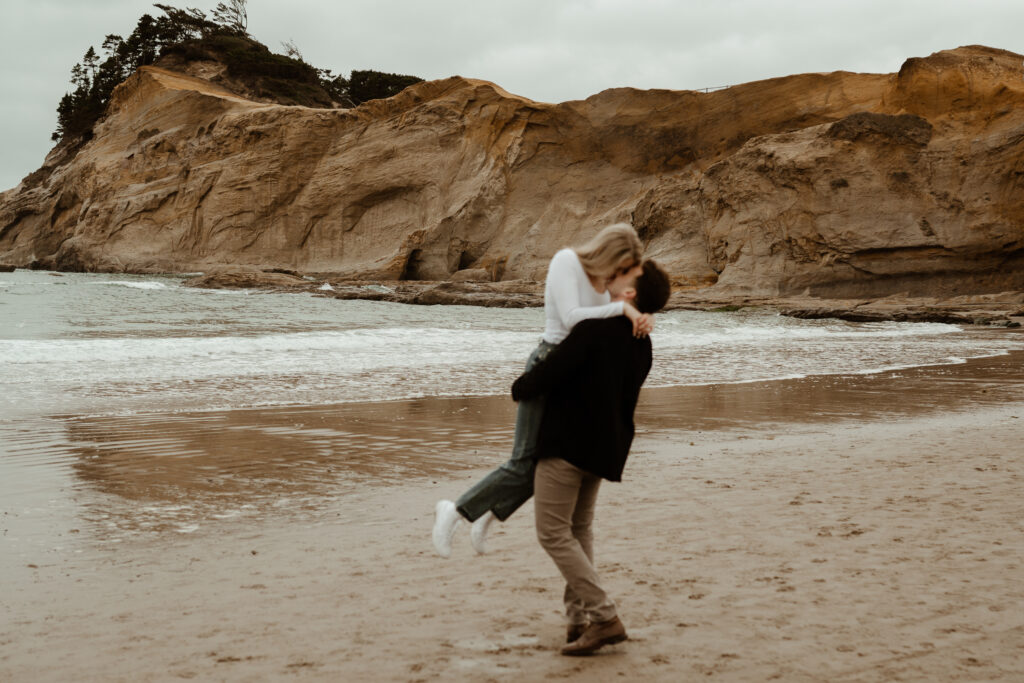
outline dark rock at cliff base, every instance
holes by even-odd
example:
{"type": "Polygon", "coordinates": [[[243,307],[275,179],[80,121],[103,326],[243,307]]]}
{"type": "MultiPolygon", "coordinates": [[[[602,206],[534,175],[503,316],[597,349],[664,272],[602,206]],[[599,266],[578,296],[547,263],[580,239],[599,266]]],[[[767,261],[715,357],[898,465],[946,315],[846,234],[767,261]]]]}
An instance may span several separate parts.
{"type": "Polygon", "coordinates": [[[225,271],[198,276],[185,281],[182,285],[190,287],[213,289],[279,289],[296,290],[315,289],[315,284],[297,274],[290,274],[278,272],[250,271],[225,271]]]}
{"type": "Polygon", "coordinates": [[[935,322],[951,324],[988,324],[997,319],[986,317],[973,317],[967,314],[951,311],[933,310],[863,310],[823,307],[811,308],[781,308],[780,313],[785,316],[804,319],[837,319],[853,322],[935,322]]]}
{"type": "Polygon", "coordinates": [[[250,289],[292,292],[312,292],[320,296],[346,300],[364,300],[423,305],[466,305],[487,307],[518,308],[543,306],[543,284],[531,281],[479,282],[466,282],[382,281],[370,282],[339,279],[329,274],[304,275],[296,271],[286,272],[273,272],[253,270],[226,270],[194,277],[184,282],[184,286],[214,289],[250,289]]]}
{"type": "Polygon", "coordinates": [[[1023,313],[1024,293],[1011,291],[984,295],[965,295],[945,298],[898,295],[877,299],[870,298],[848,299],[826,299],[804,296],[786,297],[722,296],[709,290],[692,290],[674,293],[665,309],[670,310],[686,309],[713,312],[731,312],[744,309],[762,309],[778,311],[782,315],[806,319],[838,319],[853,322],[938,322],[951,324],[1013,327],[1017,317],[1023,313]]]}
{"type": "Polygon", "coordinates": [[[455,282],[425,283],[397,282],[366,284],[351,282],[331,284],[331,291],[323,291],[320,295],[341,299],[361,299],[420,305],[460,305],[505,308],[543,307],[543,284],[520,282],[500,283],[455,282]]]}

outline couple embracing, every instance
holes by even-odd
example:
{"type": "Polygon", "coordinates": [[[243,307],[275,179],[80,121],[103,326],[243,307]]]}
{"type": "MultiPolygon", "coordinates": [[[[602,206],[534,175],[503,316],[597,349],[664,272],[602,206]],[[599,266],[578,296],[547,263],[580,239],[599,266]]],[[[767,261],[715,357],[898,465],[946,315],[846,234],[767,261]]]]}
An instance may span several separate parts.
{"type": "Polygon", "coordinates": [[[648,334],[653,330],[653,314],[666,304],[670,291],[669,278],[656,263],[642,258],[642,245],[634,229],[625,223],[607,227],[581,248],[559,250],[550,261],[545,288],[545,330],[541,342],[528,359],[525,373],[513,384],[512,395],[518,404],[512,457],[453,502],[445,499],[436,504],[433,542],[440,556],[449,557],[454,533],[463,520],[472,523],[470,538],[476,552],[486,553],[486,537],[493,520],[504,521],[530,497],[534,497],[537,537],[566,580],[564,599],[568,624],[564,655],[588,655],[607,645],[623,641],[628,637],[614,605],[601,586],[594,566],[592,523],[600,480],[620,481],[633,436],[633,414],[640,389],[650,369],[653,355],[648,334]]]}

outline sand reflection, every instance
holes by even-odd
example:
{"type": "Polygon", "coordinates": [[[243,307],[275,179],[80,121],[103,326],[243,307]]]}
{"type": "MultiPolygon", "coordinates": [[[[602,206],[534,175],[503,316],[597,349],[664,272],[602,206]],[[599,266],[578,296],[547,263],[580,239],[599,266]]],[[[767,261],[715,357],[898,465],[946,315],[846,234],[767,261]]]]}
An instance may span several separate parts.
{"type": "Polygon", "coordinates": [[[978,406],[991,405],[1024,396],[1024,353],[1017,352],[1002,356],[975,360],[964,364],[915,368],[868,375],[833,375],[757,383],[670,388],[644,391],[636,416],[638,427],[650,429],[680,429],[702,431],[729,429],[761,428],[769,424],[819,423],[858,420],[887,420],[945,410],[968,411],[978,406]]]}
{"type": "Polygon", "coordinates": [[[95,513],[91,517],[113,532],[174,530],[187,533],[212,520],[283,512],[312,513],[323,507],[325,500],[360,487],[385,485],[416,478],[436,477],[494,460],[510,448],[515,404],[505,398],[417,400],[322,407],[281,408],[210,413],[69,419],[66,428],[74,475],[82,488],[100,496],[86,503],[95,513]]]}

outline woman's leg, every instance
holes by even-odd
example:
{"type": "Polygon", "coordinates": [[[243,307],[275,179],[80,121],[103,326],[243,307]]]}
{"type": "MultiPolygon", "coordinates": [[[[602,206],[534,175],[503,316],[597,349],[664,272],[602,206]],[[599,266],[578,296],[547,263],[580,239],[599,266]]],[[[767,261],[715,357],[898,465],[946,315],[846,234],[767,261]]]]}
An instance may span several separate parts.
{"type": "MultiPolygon", "coordinates": [[[[533,485],[536,444],[544,407],[544,398],[518,402],[513,449],[510,459],[464,493],[456,502],[457,511],[469,521],[474,521],[490,510],[502,522],[533,495],[533,485]]],[[[527,371],[543,360],[554,346],[543,341],[531,355],[526,364],[527,371]]]]}

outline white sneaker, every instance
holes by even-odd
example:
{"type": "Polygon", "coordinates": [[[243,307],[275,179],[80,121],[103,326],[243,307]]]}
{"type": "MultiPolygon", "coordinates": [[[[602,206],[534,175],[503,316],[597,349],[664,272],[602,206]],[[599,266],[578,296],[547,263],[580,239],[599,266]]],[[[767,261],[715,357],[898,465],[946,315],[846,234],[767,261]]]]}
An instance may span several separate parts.
{"type": "Polygon", "coordinates": [[[472,524],[470,536],[472,545],[475,551],[479,554],[484,554],[487,552],[486,543],[486,538],[490,525],[496,518],[492,511],[487,511],[484,515],[479,518],[472,524]]]}
{"type": "Polygon", "coordinates": [[[457,511],[454,503],[449,500],[440,500],[435,507],[435,521],[433,526],[432,537],[434,546],[439,555],[447,559],[451,554],[452,539],[456,529],[462,520],[461,516],[457,511]]]}

